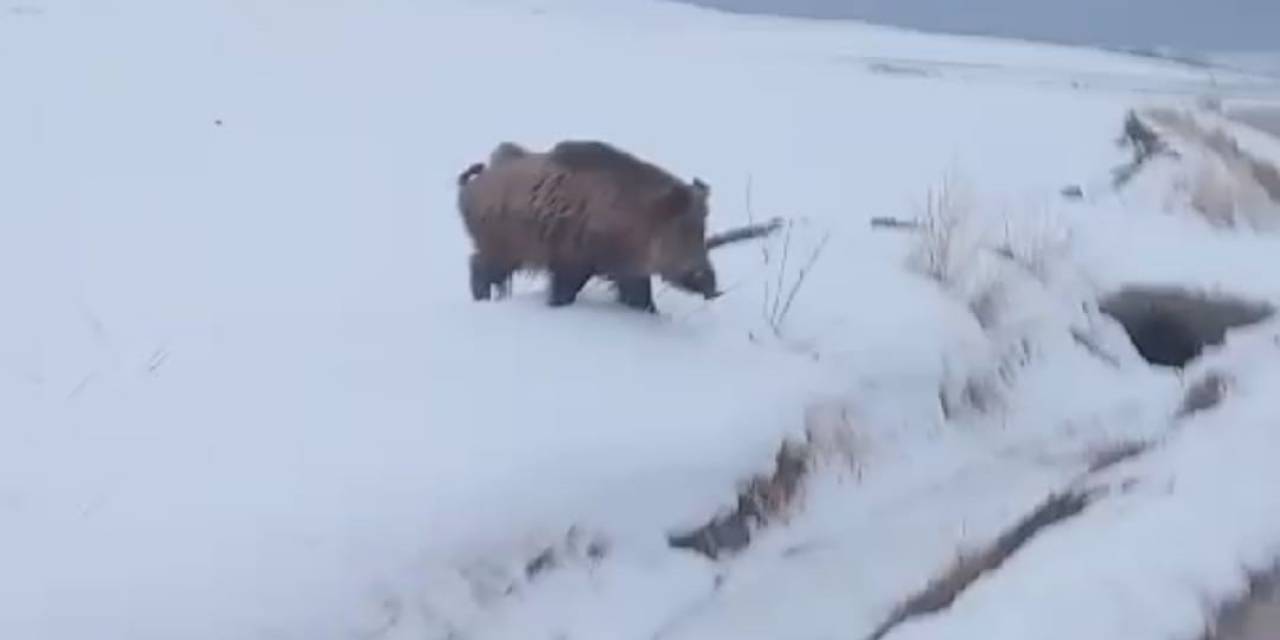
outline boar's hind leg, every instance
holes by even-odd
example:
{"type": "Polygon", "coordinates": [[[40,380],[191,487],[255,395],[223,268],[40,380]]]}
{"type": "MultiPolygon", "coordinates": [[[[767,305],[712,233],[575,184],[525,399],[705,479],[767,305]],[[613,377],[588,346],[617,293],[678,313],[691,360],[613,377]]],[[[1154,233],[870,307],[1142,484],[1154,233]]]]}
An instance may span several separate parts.
{"type": "Polygon", "coordinates": [[[514,270],[504,265],[500,265],[477,252],[471,256],[470,265],[470,282],[473,299],[477,301],[490,300],[493,286],[499,287],[499,297],[505,297],[509,291],[509,281],[514,270]]]}
{"type": "Polygon", "coordinates": [[[581,290],[593,274],[591,270],[583,267],[554,266],[550,269],[551,273],[550,290],[548,300],[548,305],[554,307],[566,306],[573,303],[581,290]]]}
{"type": "Polygon", "coordinates": [[[640,276],[638,277],[621,277],[615,278],[617,289],[617,298],[620,303],[630,308],[652,313],[656,313],[656,308],[652,296],[650,276],[640,276]]]}

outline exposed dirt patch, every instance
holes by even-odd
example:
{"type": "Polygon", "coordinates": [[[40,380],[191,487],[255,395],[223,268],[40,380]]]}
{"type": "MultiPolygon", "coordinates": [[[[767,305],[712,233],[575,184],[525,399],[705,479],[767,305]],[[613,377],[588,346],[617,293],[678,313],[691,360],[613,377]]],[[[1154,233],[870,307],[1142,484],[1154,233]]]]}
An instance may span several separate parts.
{"type": "Polygon", "coordinates": [[[719,515],[695,530],[669,536],[670,547],[695,551],[714,560],[725,554],[737,552],[745,548],[750,542],[753,530],[766,525],[788,509],[798,492],[810,466],[810,446],[786,442],[779,450],[775,459],[775,469],[770,475],[753,477],[738,495],[737,505],[731,512],[719,515]]]}
{"type": "Polygon", "coordinates": [[[476,558],[461,564],[456,571],[465,582],[475,602],[483,606],[491,605],[523,592],[553,572],[571,567],[588,568],[597,566],[605,561],[610,551],[608,540],[601,535],[572,526],[562,536],[558,536],[543,546],[530,549],[528,554],[517,552],[508,556],[493,556],[476,558]]]}
{"type": "Polygon", "coordinates": [[[1146,453],[1152,445],[1148,442],[1138,442],[1126,442],[1096,451],[1092,454],[1088,471],[1092,474],[1096,474],[1146,453]]]}
{"type": "Polygon", "coordinates": [[[1219,405],[1225,397],[1231,381],[1227,375],[1217,372],[1210,372],[1188,388],[1183,401],[1177,412],[1176,417],[1180,419],[1211,409],[1219,405]]]}
{"type": "Polygon", "coordinates": [[[817,403],[807,408],[805,414],[805,435],[803,441],[785,440],[776,453],[772,472],[753,476],[739,490],[734,508],[711,518],[707,523],[692,530],[668,535],[668,543],[673,548],[693,551],[714,560],[743,551],[750,543],[754,533],[765,527],[785,522],[798,509],[806,480],[825,463],[857,473],[858,467],[856,437],[847,406],[842,403],[817,403]]]}
{"type": "Polygon", "coordinates": [[[1126,116],[1122,133],[1116,143],[1123,147],[1129,147],[1134,155],[1129,162],[1112,170],[1112,187],[1118,189],[1126,185],[1153,158],[1160,154],[1171,153],[1167,144],[1156,131],[1139,116],[1136,111],[1130,111],[1126,116]]]}
{"type": "Polygon", "coordinates": [[[563,541],[556,545],[549,546],[525,563],[523,574],[525,582],[532,583],[543,575],[567,563],[574,563],[585,560],[593,564],[598,563],[604,559],[608,551],[608,544],[601,536],[586,538],[580,530],[575,527],[569,530],[563,541]]]}
{"type": "Polygon", "coordinates": [[[957,597],[982,576],[995,571],[1037,534],[1052,526],[1082,513],[1094,498],[1094,494],[1071,491],[1051,496],[1036,509],[987,548],[975,554],[963,556],[949,569],[920,592],[900,605],[881,626],[869,636],[867,640],[880,640],[897,627],[912,618],[931,614],[950,607],[957,597]]]}

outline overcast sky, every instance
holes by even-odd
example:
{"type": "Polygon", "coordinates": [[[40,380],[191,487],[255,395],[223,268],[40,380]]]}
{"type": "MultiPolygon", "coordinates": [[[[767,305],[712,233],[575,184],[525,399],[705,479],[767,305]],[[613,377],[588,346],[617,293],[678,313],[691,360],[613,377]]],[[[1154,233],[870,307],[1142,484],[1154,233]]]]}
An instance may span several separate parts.
{"type": "Polygon", "coordinates": [[[1280,0],[687,0],[696,4],[728,9],[812,17],[853,17],[880,23],[937,31],[998,35],[1079,44],[1133,47],[1171,47],[1191,51],[1280,50],[1280,0]]]}

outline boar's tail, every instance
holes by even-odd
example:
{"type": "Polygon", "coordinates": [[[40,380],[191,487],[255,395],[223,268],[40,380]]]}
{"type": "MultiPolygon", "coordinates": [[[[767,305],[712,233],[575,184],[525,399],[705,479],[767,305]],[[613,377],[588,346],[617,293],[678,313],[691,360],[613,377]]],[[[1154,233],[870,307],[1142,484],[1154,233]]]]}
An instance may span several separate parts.
{"type": "Polygon", "coordinates": [[[477,162],[471,165],[457,176],[457,185],[460,187],[468,183],[473,178],[481,173],[485,168],[485,163],[477,162]]]}

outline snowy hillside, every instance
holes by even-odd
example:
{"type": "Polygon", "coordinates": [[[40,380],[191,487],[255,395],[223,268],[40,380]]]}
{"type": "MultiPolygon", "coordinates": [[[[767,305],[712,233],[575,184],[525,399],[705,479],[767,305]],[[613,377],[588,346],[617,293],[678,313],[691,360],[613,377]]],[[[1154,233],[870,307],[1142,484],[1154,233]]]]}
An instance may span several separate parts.
{"type": "Polygon", "coordinates": [[[1280,77],[1280,52],[1274,51],[1259,51],[1253,52],[1218,53],[1207,56],[1215,63],[1237,69],[1243,69],[1274,76],[1280,77]]]}
{"type": "MultiPolygon", "coordinates": [[[[634,638],[979,638],[1192,638],[1280,556],[1280,402],[1280,325],[1269,319],[1230,332],[1184,370],[1151,365],[1099,300],[1132,285],[1175,285],[1239,295],[1261,320],[1280,300],[1280,248],[1264,169],[1280,160],[1280,142],[1218,114],[1186,115],[1211,81],[1191,68],[1093,51],[917,34],[868,26],[743,17],[644,0],[385,0],[378,2],[257,3],[246,0],[23,0],[0,8],[0,634],[19,640],[634,638]],[[468,296],[468,240],[455,209],[455,176],[503,139],[540,149],[566,138],[601,138],[711,187],[713,231],[779,215],[789,226],[767,240],[718,249],[713,255],[726,295],[708,302],[657,286],[657,317],[624,310],[598,282],[572,307],[547,308],[540,278],[519,280],[514,298],[481,304],[468,296]],[[719,516],[732,526],[745,481],[773,476],[756,488],[784,498],[759,530],[702,536],[718,557],[670,543],[719,516]],[[1117,142],[1129,111],[1156,106],[1144,119],[1176,154],[1156,155],[1119,190],[1112,171],[1134,155],[1117,142]],[[943,607],[905,606],[964,555],[974,568],[943,607]],[[797,493],[773,467],[784,441],[802,453],[797,493]],[[1067,491],[1057,515],[1010,537],[1049,496],[1067,491]],[[1213,147],[1210,130],[1228,131],[1240,147],[1213,147]]],[[[1265,110],[1280,100],[1272,80],[1217,72],[1212,91],[1265,110]]]]}

